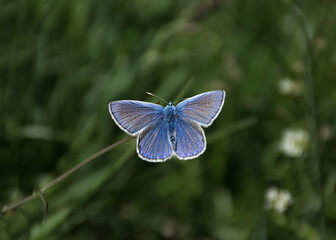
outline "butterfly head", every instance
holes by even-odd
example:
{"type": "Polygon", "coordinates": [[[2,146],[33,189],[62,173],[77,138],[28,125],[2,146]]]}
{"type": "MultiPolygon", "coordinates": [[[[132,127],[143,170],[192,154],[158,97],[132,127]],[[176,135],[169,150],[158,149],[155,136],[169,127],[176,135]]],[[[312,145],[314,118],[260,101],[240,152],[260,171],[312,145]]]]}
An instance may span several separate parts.
{"type": "Polygon", "coordinates": [[[173,103],[169,102],[167,106],[164,109],[164,113],[168,119],[169,119],[175,116],[176,111],[175,110],[175,106],[171,104],[173,103]]]}

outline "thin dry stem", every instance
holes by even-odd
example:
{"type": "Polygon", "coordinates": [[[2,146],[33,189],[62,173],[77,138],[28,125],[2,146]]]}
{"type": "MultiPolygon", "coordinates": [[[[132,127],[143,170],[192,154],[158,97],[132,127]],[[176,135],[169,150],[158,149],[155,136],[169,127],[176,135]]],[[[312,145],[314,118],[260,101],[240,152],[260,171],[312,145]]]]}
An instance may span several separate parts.
{"type": "MultiPolygon", "coordinates": [[[[92,155],[69,170],[60,176],[53,180],[41,189],[40,192],[43,194],[51,188],[69,176],[73,173],[87,164],[93,160],[97,158],[103,154],[116,147],[134,138],[135,137],[129,137],[121,140],[108,146],[92,155]]],[[[2,209],[0,213],[3,214],[16,208],[34,199],[38,196],[40,195],[33,193],[32,194],[16,202],[9,205],[5,205],[2,209]]]]}

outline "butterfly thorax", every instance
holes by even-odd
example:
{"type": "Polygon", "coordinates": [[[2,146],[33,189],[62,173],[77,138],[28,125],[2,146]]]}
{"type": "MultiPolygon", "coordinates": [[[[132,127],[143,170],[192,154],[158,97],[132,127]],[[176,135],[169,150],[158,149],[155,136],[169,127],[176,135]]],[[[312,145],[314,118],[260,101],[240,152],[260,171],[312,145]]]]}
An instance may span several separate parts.
{"type": "Polygon", "coordinates": [[[175,149],[176,143],[176,111],[175,106],[173,106],[170,102],[164,109],[164,113],[167,124],[168,132],[168,136],[172,147],[175,149]]]}

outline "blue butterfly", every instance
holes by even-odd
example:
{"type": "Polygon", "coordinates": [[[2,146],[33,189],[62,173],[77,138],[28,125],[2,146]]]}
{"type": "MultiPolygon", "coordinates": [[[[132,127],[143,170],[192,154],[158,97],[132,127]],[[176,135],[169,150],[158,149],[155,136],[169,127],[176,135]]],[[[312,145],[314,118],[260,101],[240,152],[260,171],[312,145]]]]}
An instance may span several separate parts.
{"type": "Polygon", "coordinates": [[[141,159],[152,162],[163,162],[175,156],[182,160],[192,159],[201,155],[206,150],[206,138],[202,127],[206,127],[210,126],[219,114],[223,106],[225,98],[225,91],[221,90],[217,90],[200,94],[182,101],[175,107],[170,101],[166,107],[157,104],[132,100],[128,100],[114,101],[109,104],[109,111],[116,124],[124,131],[130,135],[134,136],[138,135],[137,140],[137,153],[141,159]]]}

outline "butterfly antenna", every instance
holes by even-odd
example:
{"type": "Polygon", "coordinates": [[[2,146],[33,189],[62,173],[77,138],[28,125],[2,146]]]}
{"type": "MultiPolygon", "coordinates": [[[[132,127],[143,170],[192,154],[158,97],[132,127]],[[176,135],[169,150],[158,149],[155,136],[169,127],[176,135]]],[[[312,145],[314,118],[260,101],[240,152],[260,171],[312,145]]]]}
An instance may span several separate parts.
{"type": "Polygon", "coordinates": [[[177,103],[181,102],[186,99],[188,98],[183,98],[182,100],[178,100],[173,102],[172,104],[175,105],[177,103]]]}
{"type": "Polygon", "coordinates": [[[153,94],[149,92],[147,92],[145,93],[151,96],[155,97],[163,101],[168,104],[168,102],[162,98],[153,94]]]}

